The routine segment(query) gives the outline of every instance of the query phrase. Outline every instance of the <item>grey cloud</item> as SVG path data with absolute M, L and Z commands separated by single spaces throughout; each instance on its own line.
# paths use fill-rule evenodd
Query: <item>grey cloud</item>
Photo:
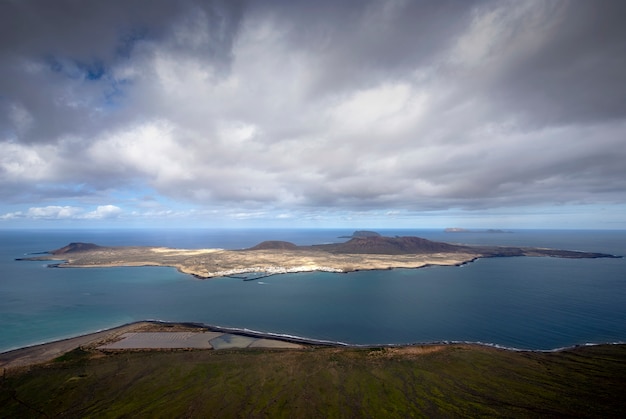
M 506 36 L 501 44 L 502 50 L 485 59 L 486 66 L 476 68 L 475 83 L 481 90 L 472 92 L 477 95 L 486 95 L 502 110 L 506 109 L 518 116 L 528 126 L 539 126 L 618 120 L 626 117 L 626 85 L 623 80 L 626 69 L 626 30 L 622 18 L 626 13 L 626 3 L 619 1 L 604 0 L 595 2 L 511 2 L 504 7 L 500 6 L 504 15 L 513 13 L 521 5 L 529 6 L 513 20 L 509 20 Z M 479 9 L 478 15 L 490 13 L 491 9 Z M 492 67 L 500 67 L 500 71 L 492 72 Z M 484 79 L 481 72 L 489 78 Z
M 315 73 L 310 83 L 308 92 L 312 97 L 369 86 L 390 78 L 401 78 L 421 65 L 432 65 L 442 49 L 448 48 L 451 38 L 466 26 L 470 18 L 468 11 L 476 1 L 459 2 L 455 1 L 332 1 L 310 2 L 302 1 L 288 2 L 268 2 L 274 6 L 269 8 L 265 2 L 251 4 L 253 11 L 258 11 L 261 18 L 273 20 L 285 34 L 289 44 L 295 54 L 304 49 L 310 54 L 309 64 L 315 67 Z
M 59 0 L 52 2 L 41 0 L 25 0 L 17 2 L 9 1 L 2 2 L 2 22 L 0 47 L 4 52 L 24 53 L 42 56 L 68 57 L 75 60 L 88 63 L 98 59 L 107 63 L 130 53 L 134 43 L 143 39 L 159 41 L 169 37 L 175 23 L 189 23 L 196 16 L 204 19 L 207 26 L 207 30 L 217 42 L 229 42 L 241 16 L 242 10 L 242 1 L 185 0 L 174 2 L 163 0 L 146 0 L 95 2 L 86 3 L 69 0 Z M 217 45 L 210 45 L 209 49 L 217 49 Z

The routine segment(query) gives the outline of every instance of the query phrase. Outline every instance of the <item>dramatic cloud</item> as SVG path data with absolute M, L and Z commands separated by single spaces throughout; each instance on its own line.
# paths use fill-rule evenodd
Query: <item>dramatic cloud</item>
M 413 1 L 409 0 L 320 2 L 156 1 L 143 0 L 98 2 L 26 0 L 0 2 L 0 192 L 3 218 L 98 219 L 149 214 L 166 217 L 219 214 L 232 219 L 309 219 L 334 213 L 337 217 L 382 214 L 389 217 L 427 211 L 486 211 L 502 208 L 602 205 L 622 208 L 626 202 L 626 28 L 620 20 L 626 9 L 621 1 Z

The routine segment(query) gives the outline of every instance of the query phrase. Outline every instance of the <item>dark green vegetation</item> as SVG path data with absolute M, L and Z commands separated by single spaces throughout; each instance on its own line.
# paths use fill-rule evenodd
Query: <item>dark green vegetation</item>
M 38 366 L 21 373 L 10 372 L 3 377 L 0 395 L 0 417 L 363 417 L 503 416 L 514 417 L 547 416 L 602 417 L 626 417 L 624 390 L 626 386 L 626 345 L 587 347 L 555 353 L 514 352 L 471 346 L 453 345 L 384 349 L 324 348 L 290 351 L 255 350 L 154 352 L 127 352 L 105 355 L 78 349 L 47 365 Z

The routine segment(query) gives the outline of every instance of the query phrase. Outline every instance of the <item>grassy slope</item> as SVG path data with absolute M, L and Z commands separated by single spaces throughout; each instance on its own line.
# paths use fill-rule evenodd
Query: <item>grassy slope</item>
M 591 347 L 557 353 L 518 353 L 479 347 L 449 346 L 441 348 L 385 349 L 352 349 L 318 348 L 300 351 L 258 350 L 124 353 L 95 357 L 93 353 L 77 350 L 46 366 L 33 367 L 30 371 L 4 376 L 0 396 L 0 417 L 64 416 L 69 417 L 386 417 L 479 416 L 566 416 L 625 417 L 626 411 L 623 390 L 626 386 L 626 345 Z

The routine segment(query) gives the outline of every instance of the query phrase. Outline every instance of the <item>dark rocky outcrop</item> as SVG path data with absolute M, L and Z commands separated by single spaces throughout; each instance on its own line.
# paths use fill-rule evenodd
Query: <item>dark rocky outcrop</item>
M 264 241 L 246 250 L 297 250 L 298 246 L 293 243 L 285 241 Z

